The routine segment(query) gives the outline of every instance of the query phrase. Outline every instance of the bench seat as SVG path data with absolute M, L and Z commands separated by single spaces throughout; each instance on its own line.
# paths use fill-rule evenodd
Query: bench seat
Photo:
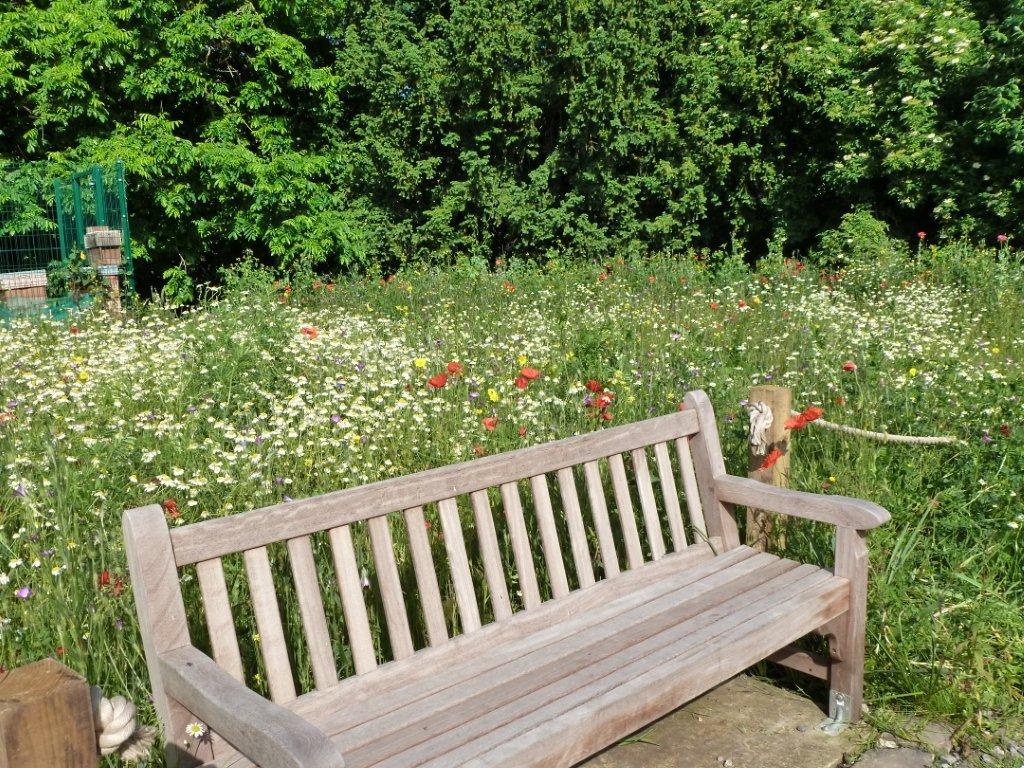
M 129 569 L 169 768 L 424 768 L 566 766 L 576 764 L 765 658 L 828 682 L 830 719 L 836 724 L 857 720 L 861 710 L 868 557 L 865 532 L 888 520 L 888 512 L 867 501 L 781 489 L 727 474 L 709 400 L 702 392 L 690 392 L 680 412 L 260 509 L 170 528 L 159 505 L 127 511 L 124 518 Z M 830 570 L 755 551 L 741 544 L 733 509 L 736 504 L 835 526 L 834 565 Z M 812 631 L 828 639 L 828 655 L 811 653 L 791 644 Z M 182 586 L 186 579 L 198 581 L 198 594 L 190 587 L 188 611 Z M 196 720 L 208 726 L 209 738 L 194 739 Z
M 436 650 L 382 666 L 372 673 L 345 681 L 331 689 L 304 695 L 287 706 L 332 737 L 349 768 L 454 768 L 458 766 L 569 766 L 629 734 L 638 717 L 650 722 L 846 611 L 850 584 L 827 570 L 739 547 L 715 558 L 707 544 L 700 544 L 556 601 L 505 624 L 494 625 Z M 212 765 L 235 768 L 255 765 L 239 755 L 230 755 Z

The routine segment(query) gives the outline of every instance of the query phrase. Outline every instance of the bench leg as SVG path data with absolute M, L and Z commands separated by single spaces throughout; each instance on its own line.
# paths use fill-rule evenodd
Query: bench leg
M 849 610 L 837 619 L 829 637 L 832 661 L 830 667 L 830 719 L 834 724 L 859 722 L 861 716 L 863 693 L 868 553 L 864 532 L 840 526 L 837 530 L 835 557 L 835 574 L 849 580 L 851 589 Z

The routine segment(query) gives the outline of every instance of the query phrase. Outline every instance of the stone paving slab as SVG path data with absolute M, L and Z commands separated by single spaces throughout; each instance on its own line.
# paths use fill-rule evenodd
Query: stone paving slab
M 851 728 L 836 736 L 830 736 L 816 729 L 826 716 L 816 701 L 748 676 L 739 676 L 670 714 L 642 733 L 642 741 L 618 744 L 581 765 L 587 768 L 722 768 L 727 765 L 737 768 L 836 768 L 842 761 L 844 753 L 852 750 L 857 741 L 858 731 Z

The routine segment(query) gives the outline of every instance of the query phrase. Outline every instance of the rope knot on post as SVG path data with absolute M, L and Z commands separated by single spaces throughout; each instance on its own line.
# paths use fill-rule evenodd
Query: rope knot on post
M 100 687 L 92 686 L 91 691 L 93 714 L 100 755 L 118 754 L 125 762 L 137 762 L 147 757 L 155 738 L 155 730 L 147 726 L 139 726 L 136 721 L 136 706 L 123 696 L 116 696 L 110 699 L 104 698 Z

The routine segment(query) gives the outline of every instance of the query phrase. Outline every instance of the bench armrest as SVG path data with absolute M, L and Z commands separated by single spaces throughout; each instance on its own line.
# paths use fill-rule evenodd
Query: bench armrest
M 210 658 L 192 646 L 185 646 L 159 655 L 158 662 L 166 693 L 181 704 L 246 756 L 260 765 L 284 768 L 344 768 L 344 761 L 340 753 L 324 733 L 301 717 L 248 689 L 215 664 Z M 176 737 L 168 734 L 168 740 Z
M 719 475 L 713 479 L 717 500 L 761 510 L 828 523 L 857 530 L 869 530 L 890 520 L 889 512 L 877 504 L 855 498 L 802 492 L 774 486 L 751 479 L 727 475 Z

